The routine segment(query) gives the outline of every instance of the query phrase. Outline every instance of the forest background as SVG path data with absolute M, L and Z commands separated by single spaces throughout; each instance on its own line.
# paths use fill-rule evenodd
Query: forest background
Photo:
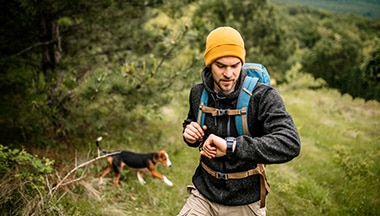
M 229 25 L 239 30 L 246 42 L 247 62 L 259 62 L 267 67 L 299 129 L 302 143 L 301 156 L 286 164 L 268 166 L 268 177 L 273 191 L 268 197 L 268 215 L 376 215 L 380 210 L 380 172 L 378 168 L 380 164 L 380 24 L 377 1 L 327 1 L 330 12 L 310 7 L 313 1 L 304 1 L 302 6 L 296 0 L 250 1 L 211 0 L 207 1 L 134 0 L 124 1 L 103 0 L 92 2 L 81 0 L 43 0 L 39 1 L 23 0 L 7 1 L 1 0 L 0 55 L 0 87 L 1 91 L 0 112 L 0 210 L 6 215 L 176 215 L 187 198 L 185 186 L 190 183 L 199 155 L 196 149 L 186 148 L 182 140 L 182 122 L 187 113 L 188 90 L 193 84 L 200 81 L 200 72 L 203 66 L 203 53 L 205 38 L 209 31 L 220 25 Z M 104 148 L 108 150 L 128 149 L 148 153 L 163 148 L 169 152 L 174 166 L 169 169 L 158 167 L 175 185 L 169 188 L 161 182 L 148 177 L 146 186 L 139 185 L 133 171 L 124 171 L 121 189 L 114 189 L 110 175 L 104 185 L 99 185 L 97 176 L 106 162 L 100 159 L 74 170 L 77 166 L 97 157 L 95 139 L 102 135 Z

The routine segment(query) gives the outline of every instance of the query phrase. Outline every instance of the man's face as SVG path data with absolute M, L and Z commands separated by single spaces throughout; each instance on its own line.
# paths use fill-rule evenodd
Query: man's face
M 223 57 L 218 59 L 214 62 L 211 65 L 211 70 L 214 81 L 214 90 L 220 93 L 227 94 L 233 91 L 237 82 L 238 77 L 239 77 L 242 65 L 240 59 L 236 57 L 229 56 L 227 57 Z

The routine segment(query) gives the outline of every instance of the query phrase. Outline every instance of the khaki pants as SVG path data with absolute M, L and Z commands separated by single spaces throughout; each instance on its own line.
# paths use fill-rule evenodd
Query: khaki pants
M 188 191 L 192 194 L 190 196 L 178 215 L 179 216 L 236 216 L 266 216 L 266 207 L 260 209 L 260 201 L 246 205 L 238 206 L 227 206 L 218 204 L 210 201 L 199 193 L 200 192 L 193 187 L 188 187 Z

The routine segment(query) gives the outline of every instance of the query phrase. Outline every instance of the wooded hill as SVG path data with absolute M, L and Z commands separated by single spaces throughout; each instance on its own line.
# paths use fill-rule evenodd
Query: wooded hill
M 321 0 L 317 1 L 313 0 L 271 0 L 269 1 L 278 5 L 289 4 L 307 6 L 313 8 L 321 9 L 333 12 L 340 14 L 355 14 L 374 19 L 380 19 L 380 2 L 376 0 L 343 0 L 345 1 L 339 0 Z
M 229 25 L 239 29 L 246 42 L 247 62 L 259 62 L 267 66 L 272 77 L 276 79 L 278 84 L 292 81 L 287 79 L 286 72 L 299 63 L 302 67 L 301 71 L 326 80 L 326 85 L 348 94 L 368 100 L 380 100 L 379 39 L 380 21 L 354 15 L 342 16 L 301 6 L 277 7 L 265 1 L 199 1 L 191 0 L 178 2 L 153 0 L 147 1 L 131 0 L 126 2 L 104 0 L 95 2 L 79 1 L 43 1 L 35 2 L 27 0 L 3 1 L 1 17 L 2 23 L 0 35 L 1 66 L 0 88 L 2 93 L 0 107 L 0 143 L 6 144 L 27 142 L 40 146 L 48 146 L 72 136 L 81 138 L 104 131 L 111 132 L 123 128 L 131 133 L 121 137 L 128 137 L 145 128 L 146 123 L 157 108 L 169 102 L 172 95 L 199 80 L 199 72 L 203 66 L 202 55 L 205 37 L 210 30 L 220 25 Z
M 310 202 L 287 209 L 279 196 L 274 204 L 278 215 L 298 213 L 318 207 L 314 214 L 355 212 L 359 215 L 374 215 L 380 205 L 377 198 L 378 180 L 378 123 L 372 116 L 378 117 L 377 109 L 380 98 L 380 21 L 352 14 L 338 15 L 330 12 L 292 5 L 280 7 L 267 1 L 189 0 L 184 1 L 140 0 L 119 1 L 101 0 L 92 2 L 83 0 L 45 0 L 37 1 L 23 0 L 9 1 L 1 0 L 0 55 L 0 146 L 1 150 L 0 161 L 1 184 L 0 209 L 9 209 L 9 215 L 24 215 L 39 212 L 43 215 L 58 213 L 82 213 L 89 209 L 102 209 L 102 205 L 94 204 L 82 197 L 84 188 L 76 185 L 58 192 L 55 197 L 48 193 L 56 183 L 49 181 L 50 177 L 60 180 L 58 173 L 68 171 L 67 166 L 76 163 L 76 150 L 80 156 L 86 156 L 86 150 L 95 148 L 93 140 L 100 135 L 108 137 L 110 150 L 118 143 L 139 143 L 133 148 L 145 151 L 173 144 L 174 162 L 189 156 L 181 144 L 175 145 L 181 138 L 181 118 L 161 113 L 164 107 L 174 104 L 178 106 L 166 108 L 171 112 L 186 112 L 187 97 L 183 95 L 194 83 L 199 82 L 202 68 L 205 38 L 209 31 L 221 25 L 229 25 L 239 30 L 246 42 L 247 62 L 263 63 L 277 83 L 275 87 L 289 93 L 291 110 L 301 133 L 304 145 L 315 151 L 303 154 L 288 174 L 303 174 L 302 178 L 287 178 L 278 170 L 277 189 L 283 197 L 294 197 L 294 203 Z M 145 207 L 145 213 L 159 202 L 162 212 L 177 212 L 183 202 L 184 193 L 180 193 L 178 188 L 170 190 L 156 186 L 167 199 L 162 204 L 156 196 L 136 203 L 133 192 L 149 194 L 149 189 L 132 184 L 128 194 L 116 192 L 104 195 L 109 203 L 107 210 L 114 209 L 113 203 L 128 202 L 132 207 L 124 211 L 135 213 Z M 185 168 L 192 166 L 199 155 L 194 153 L 194 160 L 181 161 L 179 168 L 172 171 L 181 184 L 189 179 L 192 171 Z M 333 172 L 324 171 L 323 178 L 317 179 L 321 172 L 313 172 L 321 160 L 332 166 Z M 340 92 L 328 98 L 330 87 Z M 24 149 L 40 153 L 35 157 L 27 153 Z M 344 188 L 337 176 L 343 178 L 348 187 Z M 170 122 L 162 126 L 162 120 L 171 117 Z M 324 107 L 318 112 L 311 112 L 318 106 Z M 343 132 L 337 130 L 338 126 L 346 126 Z M 91 190 L 91 194 L 100 199 L 98 193 Z M 334 125 L 331 119 L 343 120 Z M 323 118 L 322 126 L 315 122 Z M 305 181 L 294 186 L 296 180 Z M 45 156 L 53 155 L 54 161 Z M 367 185 L 363 189 L 357 185 Z M 68 193 L 74 197 L 64 197 Z M 329 163 L 332 157 L 335 163 Z

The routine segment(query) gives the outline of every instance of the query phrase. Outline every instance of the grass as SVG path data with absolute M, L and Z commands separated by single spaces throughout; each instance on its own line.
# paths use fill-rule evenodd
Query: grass
M 354 99 L 347 95 L 340 95 L 337 91 L 325 88 L 320 83 L 305 75 L 297 74 L 297 79 L 290 84 L 277 87 L 287 106 L 288 111 L 292 114 L 301 136 L 302 147 L 300 156 L 285 164 L 273 165 L 268 166 L 267 174 L 272 190 L 268 197 L 268 215 L 377 215 L 380 211 L 380 199 L 378 193 L 380 189 L 380 172 L 378 168 L 380 164 L 380 106 L 378 102 Z M 199 154 L 197 150 L 187 147 L 182 140 L 182 121 L 186 117 L 188 92 L 182 92 L 174 99 L 173 103 L 163 108 L 162 115 L 153 120 L 151 126 L 165 131 L 155 147 L 159 148 L 164 147 L 168 152 L 173 165 L 170 169 L 158 165 L 158 171 L 164 174 L 175 184 L 171 188 L 162 182 L 149 176 L 145 177 L 147 184 L 143 186 L 139 184 L 134 171 L 125 170 L 122 176 L 120 189 L 116 189 L 113 185 L 111 176 L 106 177 L 104 185 L 99 185 L 97 176 L 106 162 L 103 160 L 95 162 L 82 171 L 85 175 L 82 180 L 63 188 L 60 192 L 58 197 L 46 207 L 63 215 L 148 215 L 176 215 L 184 204 L 188 196 L 186 192 L 186 185 L 191 184 L 191 178 L 195 168 L 198 164 Z M 78 153 L 79 161 L 85 161 L 94 157 L 96 153 L 93 141 L 89 141 L 88 147 L 90 152 L 83 150 Z M 105 138 L 102 142 L 105 149 L 120 149 L 124 146 L 111 138 Z M 69 160 L 60 172 L 65 173 L 74 166 L 74 160 Z M 143 151 L 146 145 L 135 143 L 129 146 L 136 150 Z M 60 152 L 63 157 L 73 153 L 66 150 Z
M 272 191 L 268 198 L 268 215 L 376 215 L 380 210 L 380 201 L 378 193 L 380 189 L 379 178 L 380 130 L 380 106 L 378 102 L 354 99 L 346 95 L 341 95 L 335 90 L 322 88 L 315 90 L 315 81 L 309 77 L 298 75 L 302 78 L 289 85 L 279 86 L 278 90 L 284 98 L 288 111 L 292 114 L 301 135 L 302 146 L 301 155 L 289 163 L 268 166 L 268 178 L 271 185 Z M 185 189 L 187 184 L 191 184 L 191 178 L 199 157 L 197 150 L 189 148 L 182 142 L 181 131 L 181 124 L 186 115 L 187 93 L 183 93 L 169 106 L 163 109 L 163 120 L 153 126 L 165 128 L 164 140 L 168 140 L 165 146 L 171 156 L 173 167 L 169 169 L 158 167 L 161 172 L 174 182 L 174 187 L 168 187 L 155 179 L 147 178 L 147 185 L 143 186 L 139 185 L 133 172 L 127 174 L 123 180 L 123 186 L 119 191 L 115 191 L 110 181 L 105 185 L 100 200 L 95 203 L 103 206 L 98 215 L 108 215 L 108 210 L 116 211 L 114 215 L 176 215 L 184 204 L 187 196 Z
M 272 183 L 272 192 L 269 196 L 268 213 L 273 215 L 375 215 L 380 212 L 378 191 L 380 191 L 378 167 L 380 163 L 379 159 L 380 149 L 380 106 L 378 102 L 371 101 L 367 102 L 360 99 L 353 99 L 347 95 L 341 96 L 337 91 L 323 88 L 316 91 L 302 87 L 314 81 L 310 78 L 304 77 L 292 85 L 279 87 L 289 110 L 293 115 L 301 136 L 302 147 L 300 156 L 287 164 L 269 166 L 269 179 Z

